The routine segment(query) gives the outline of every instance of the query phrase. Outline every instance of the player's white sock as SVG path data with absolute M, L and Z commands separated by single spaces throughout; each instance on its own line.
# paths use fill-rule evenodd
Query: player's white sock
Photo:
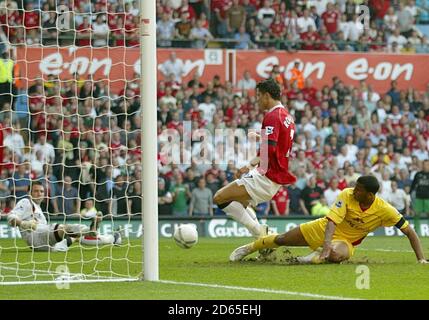
M 249 213 L 243 206 L 240 202 L 236 201 L 232 201 L 229 205 L 222 209 L 226 214 L 242 224 L 247 228 L 254 237 L 260 237 L 262 227 L 256 219 L 256 221 L 251 217 Z
M 258 224 L 259 222 L 256 215 L 256 214 L 254 210 L 251 206 L 247 206 L 249 207 L 246 207 L 246 211 L 252 219 L 256 221 Z
M 306 256 L 303 256 L 297 257 L 297 260 L 301 263 L 305 264 L 306 263 L 310 264 L 311 263 L 316 264 L 320 263 L 319 257 L 321 252 L 316 250 L 316 251 L 313 252 Z

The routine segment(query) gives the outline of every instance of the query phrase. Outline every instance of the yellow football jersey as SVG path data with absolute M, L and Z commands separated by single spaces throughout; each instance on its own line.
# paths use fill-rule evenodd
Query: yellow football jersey
M 357 244 L 371 232 L 380 227 L 385 227 L 396 226 L 403 230 L 409 225 L 408 221 L 402 219 L 403 217 L 394 207 L 384 200 L 377 196 L 371 206 L 364 211 L 361 208 L 358 201 L 353 197 L 353 188 L 346 188 L 341 192 L 332 206 L 329 213 L 326 217 L 336 224 L 336 229 L 334 235 L 345 238 L 353 244 Z

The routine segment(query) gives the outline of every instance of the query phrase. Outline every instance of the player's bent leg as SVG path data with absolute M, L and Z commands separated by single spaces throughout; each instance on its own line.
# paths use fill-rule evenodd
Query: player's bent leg
M 332 249 L 330 254 L 327 260 L 330 262 L 337 263 L 347 260 L 351 257 L 352 251 L 351 253 L 352 248 L 350 248 L 351 244 L 349 244 L 345 241 L 338 240 L 334 240 L 333 242 L 332 240 Z
M 71 237 L 80 237 L 90 232 L 90 228 L 87 226 L 83 224 L 62 224 L 64 225 L 60 225 L 63 232 Z
M 275 243 L 279 246 L 309 246 L 309 244 L 306 239 L 305 239 L 300 227 L 297 227 L 285 233 L 281 234 L 275 239 Z
M 213 200 L 216 205 L 221 209 L 229 216 L 246 227 L 254 237 L 260 237 L 263 233 L 263 227 L 259 224 L 258 220 L 253 217 L 251 213 L 246 210 L 248 203 L 252 200 L 246 189 L 243 185 L 239 185 L 235 182 L 232 182 L 218 191 L 215 195 Z
M 297 227 L 283 234 L 274 234 L 270 235 L 260 238 L 252 243 L 240 247 L 234 250 L 230 256 L 230 261 L 239 261 L 248 255 L 254 252 L 264 249 L 274 249 L 280 246 L 309 246 L 303 235 L 299 227 Z
M 235 201 L 239 202 L 244 206 L 242 207 L 247 207 L 248 203 L 252 200 L 246 189 L 244 185 L 238 185 L 235 181 L 230 183 L 216 192 L 214 196 L 213 201 L 218 206 L 226 204 Z

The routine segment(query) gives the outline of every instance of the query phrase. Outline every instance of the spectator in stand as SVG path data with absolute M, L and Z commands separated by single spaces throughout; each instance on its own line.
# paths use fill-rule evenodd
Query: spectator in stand
M 359 177 L 361 175 L 354 171 L 356 170 L 355 169 L 354 166 L 350 165 L 346 168 L 346 173 L 344 177 L 346 181 L 348 187 L 352 187 L 353 185 Z
M 189 216 L 213 216 L 213 195 L 210 189 L 206 188 L 206 181 L 204 177 L 201 177 L 198 181 L 198 187 L 194 188 L 192 192 L 191 200 L 189 208 Z
M 18 164 L 17 171 L 13 173 L 12 177 L 10 177 L 9 185 L 11 188 L 11 195 L 15 197 L 15 203 L 22 199 L 26 197 L 28 193 L 30 185 L 30 177 L 28 167 L 27 169 L 28 163 L 24 163 Z
M 11 50 L 6 50 L 1 53 L 0 64 L 0 110 L 5 111 L 9 108 L 14 105 L 14 99 L 15 101 L 14 95 L 16 94 L 15 90 L 14 81 L 13 77 L 15 76 L 13 72 L 15 63 L 14 63 Z
M 223 38 L 227 36 L 227 32 L 226 14 L 232 3 L 231 1 L 219 0 L 215 0 L 211 1 L 211 9 L 214 14 L 212 14 L 212 16 L 211 23 L 213 27 L 210 29 L 214 30 L 214 35 L 215 33 L 216 37 Z
M 298 18 L 297 22 L 298 30 L 299 33 L 303 33 L 308 32 L 308 28 L 311 27 L 312 27 L 313 30 L 317 30 L 317 28 L 314 20 L 310 15 L 310 13 L 308 9 L 304 9 L 303 14 L 302 16 Z
M 38 138 L 38 142 L 34 145 L 32 150 L 35 155 L 36 153 L 39 149 L 42 153 L 42 161 L 45 163 L 54 163 L 55 157 L 55 150 L 52 144 L 51 144 L 46 141 L 47 137 L 47 133 L 41 133 Z
M 254 90 L 256 87 L 256 83 L 255 79 L 251 78 L 251 76 L 250 71 L 246 70 L 243 74 L 243 78 L 238 81 L 237 88 L 244 91 L 245 90 Z
M 77 214 L 80 212 L 81 200 L 79 196 L 78 191 L 72 184 L 72 180 L 70 176 L 65 176 L 63 183 L 62 190 L 59 192 L 60 196 L 58 200 L 58 208 L 59 212 L 68 215 Z
M 314 217 L 326 216 L 330 211 L 330 207 L 327 204 L 326 200 L 323 196 L 312 206 L 311 211 L 311 215 Z
M 303 214 L 300 203 L 301 191 L 302 190 L 298 188 L 296 184 L 292 184 L 294 185 L 289 185 L 287 188 L 287 192 L 289 200 L 289 214 L 292 215 L 301 215 Z
M 394 43 L 396 43 L 398 47 L 398 48 L 400 51 L 407 42 L 406 38 L 400 33 L 400 29 L 398 28 L 396 28 L 393 32 L 393 34 L 388 38 L 387 42 L 391 50 L 392 48 Z
M 339 195 L 341 191 L 342 190 L 338 189 L 338 179 L 336 178 L 332 178 L 329 184 L 329 188 L 325 190 L 323 194 L 325 199 L 326 199 L 327 206 L 330 207 L 333 205 L 338 195 Z
M 113 191 L 113 195 L 116 202 L 116 215 L 119 216 L 126 216 L 130 215 L 130 211 L 127 192 L 128 187 L 128 183 L 126 180 L 126 176 L 122 174 L 119 174 L 116 178 L 114 184 Z
M 246 32 L 246 28 L 243 26 L 239 27 L 237 34 L 236 32 L 233 39 L 237 41 L 237 42 L 235 46 L 236 49 L 247 49 L 254 48 L 255 46 L 251 40 L 251 39 L 250 35 Z
M 388 0 L 370 0 L 369 4 L 372 9 L 374 13 L 373 14 L 378 28 L 381 28 L 383 25 L 383 20 L 385 24 L 386 22 L 386 17 L 388 13 L 389 15 L 389 10 L 394 7 L 390 7 L 390 1 Z
M 103 14 L 98 14 L 96 20 L 92 25 L 93 35 L 93 46 L 96 47 L 104 47 L 108 45 L 108 42 L 109 28 L 106 22 L 105 21 L 105 15 Z
M 271 0 L 264 0 L 263 2 L 263 6 L 258 10 L 257 17 L 259 23 L 263 29 L 264 30 L 268 30 L 268 29 L 274 20 L 275 15 L 275 11 L 271 6 Z
M 190 37 L 193 41 L 191 46 L 194 48 L 202 49 L 206 47 L 207 43 L 209 40 L 213 39 L 213 37 L 209 31 L 205 28 L 202 26 L 202 22 L 201 20 L 197 20 L 196 25 L 195 27 L 191 29 L 191 33 Z
M 327 30 L 330 35 L 335 37 L 336 34 L 338 30 L 339 13 L 336 10 L 333 4 L 329 2 L 326 6 L 326 10 L 321 16 L 323 23 Z
M 303 71 L 300 70 L 300 61 L 298 60 L 297 59 L 294 63 L 294 67 L 289 71 L 288 72 L 286 77 L 289 82 L 291 85 L 296 82 L 296 84 L 299 89 L 303 89 L 304 87 L 305 77 L 304 79 Z
M 406 216 L 410 216 L 410 204 L 411 200 L 409 195 L 402 189 L 398 189 L 398 184 L 395 180 L 391 180 L 391 190 L 389 194 L 387 196 L 385 200 L 386 200 L 402 214 Z
M 317 177 L 314 176 L 310 177 L 306 186 L 302 191 L 300 197 L 300 205 L 302 212 L 303 210 L 304 215 L 310 215 L 312 206 L 314 206 L 317 202 L 323 195 L 323 190 L 319 187 L 316 184 L 316 178 Z
M 164 63 L 159 66 L 160 70 L 164 76 L 166 78 L 170 76 L 172 73 L 174 76 L 174 80 L 180 84 L 181 82 L 182 84 L 182 78 L 185 74 L 184 63 L 183 65 L 183 60 L 178 58 L 177 57 L 176 53 L 174 51 L 169 54 L 169 59 L 164 62 Z
M 157 45 L 160 47 L 171 47 L 172 43 L 172 41 L 170 41 L 174 38 L 175 32 L 175 24 L 171 17 L 171 15 L 167 12 L 162 13 L 162 17 L 161 21 L 158 21 L 157 24 L 156 28 L 157 34 Z
M 25 35 L 26 41 L 28 45 L 37 44 L 40 42 L 40 17 L 39 10 L 33 10 L 33 2 L 29 1 L 25 5 L 25 10 L 23 14 L 23 19 L 25 30 Z
M 415 191 L 415 195 L 413 198 L 413 204 L 412 204 L 414 212 L 414 224 L 416 232 L 420 235 L 420 218 L 424 216 L 424 215 L 429 216 L 429 159 L 426 159 L 423 163 L 423 170 L 417 172 L 413 179 L 410 192 L 413 194 Z
M 259 217 L 266 217 L 269 215 L 270 211 L 270 202 L 262 202 L 257 205 L 255 212 L 258 218 Z
M 190 47 L 190 36 L 192 27 L 192 23 L 189 19 L 189 14 L 186 12 L 182 12 L 180 21 L 175 24 L 175 38 L 179 40 L 184 40 L 182 41 L 177 41 L 177 47 L 188 48 Z
M 129 191 L 128 195 L 130 210 L 131 215 L 141 214 L 142 212 L 142 203 L 141 199 L 142 195 L 142 186 L 141 181 L 136 179 L 136 180 L 131 182 L 130 187 L 131 187 Z
M 281 186 L 279 190 L 276 195 L 275 195 L 271 201 L 271 205 L 272 211 L 273 211 L 275 216 L 288 216 L 289 214 L 289 207 L 290 201 L 288 196 L 288 192 L 285 186 Z
M 170 191 L 167 190 L 166 185 L 165 179 L 164 179 L 160 177 L 158 179 L 158 207 L 159 215 L 172 215 L 172 207 L 173 197 Z
M 232 6 L 227 10 L 226 15 L 226 19 L 227 31 L 230 36 L 230 37 L 239 31 L 240 28 L 245 28 L 246 22 L 246 12 L 245 8 L 241 5 L 239 0 L 233 0 L 232 2 Z
M 173 216 L 181 216 L 183 217 L 188 216 L 188 212 L 189 212 L 187 203 L 189 198 L 190 191 L 189 190 L 189 185 L 183 183 L 183 178 L 181 174 L 180 174 L 175 177 L 175 183 L 171 186 L 170 191 L 173 197 L 173 204 L 172 202 L 173 210 Z
M 42 23 L 42 44 L 45 45 L 57 45 L 58 41 L 57 42 L 58 37 L 57 20 L 57 15 L 55 11 L 50 11 L 48 14 L 48 19 Z M 82 45 L 79 42 L 78 45 Z
M 404 37 L 408 37 L 410 36 L 413 29 L 415 23 L 415 19 L 412 12 L 406 8 L 402 2 L 399 2 L 398 19 L 398 23 L 400 32 Z

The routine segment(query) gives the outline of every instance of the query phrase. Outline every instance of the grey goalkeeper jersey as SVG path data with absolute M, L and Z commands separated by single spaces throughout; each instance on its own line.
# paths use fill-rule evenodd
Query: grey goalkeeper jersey
M 14 208 L 8 215 L 8 220 L 10 220 L 15 217 L 16 217 L 23 221 L 28 221 L 33 220 L 37 221 L 39 225 L 48 225 L 46 218 L 43 214 L 41 207 L 28 198 L 26 198 L 19 201 Z M 20 229 L 21 235 L 24 237 L 28 235 L 31 231 L 25 230 Z

